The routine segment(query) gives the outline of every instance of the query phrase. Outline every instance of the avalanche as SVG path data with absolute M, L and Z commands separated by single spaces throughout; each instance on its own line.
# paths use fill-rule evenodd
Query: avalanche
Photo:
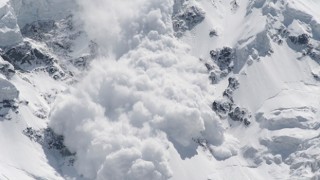
M 175 179 L 320 179 L 319 149 L 320 105 L 320 48 L 320 3 L 316 0 L 196 0 L 118 0 L 70 0 L 64 1 L 44 0 L 0 0 L 0 94 L 0 179 L 50 179 L 102 180 Z

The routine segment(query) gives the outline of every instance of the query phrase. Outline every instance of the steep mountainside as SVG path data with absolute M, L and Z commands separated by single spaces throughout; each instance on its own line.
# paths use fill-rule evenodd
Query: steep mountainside
M 227 179 L 320 179 L 320 1 L 316 0 L 126 0 L 119 1 L 108 0 L 0 0 L 0 179 L 15 179 L 136 180 Z

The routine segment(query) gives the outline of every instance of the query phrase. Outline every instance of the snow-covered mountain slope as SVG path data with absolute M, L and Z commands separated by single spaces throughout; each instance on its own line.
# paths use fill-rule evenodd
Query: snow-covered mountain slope
M 83 180 L 186 179 L 320 179 L 319 129 L 320 125 L 320 21 L 319 17 L 320 3 L 316 0 L 165 0 L 96 0 L 92 1 L 80 0 L 57 1 L 53 0 L 0 0 L 0 146 L 0 179 L 70 179 Z
M 70 13 L 76 4 L 70 9 L 66 9 L 70 12 L 62 15 L 63 7 L 68 8 L 66 2 L 65 6 L 57 7 L 56 1 L 48 1 L 48 5 L 43 1 L 14 1 L 2 0 L 0 4 L 1 5 L 0 36 L 1 41 L 0 64 L 0 87 L 1 91 L 0 100 L 0 142 L 1 146 L 0 151 L 0 179 L 66 179 L 59 174 L 66 171 L 65 176 L 72 175 L 72 166 L 73 156 L 68 156 L 63 159 L 61 154 L 63 147 L 61 144 L 61 137 L 54 134 L 52 130 L 47 128 L 48 118 L 52 104 L 56 96 L 70 85 L 77 81 L 79 77 L 86 68 L 89 61 L 93 56 L 95 47 L 94 43 L 89 40 L 87 36 L 82 30 L 81 26 Z M 29 12 L 35 13 L 33 16 Z M 49 13 L 48 9 L 53 11 Z M 77 176 L 75 172 L 73 176 Z

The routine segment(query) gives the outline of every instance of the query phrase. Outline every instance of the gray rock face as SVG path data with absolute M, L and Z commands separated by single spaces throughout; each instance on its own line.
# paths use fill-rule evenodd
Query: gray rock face
M 187 6 L 187 7 L 183 9 L 178 13 L 173 16 L 173 28 L 176 33 L 176 36 L 181 36 L 185 31 L 193 29 L 195 26 L 202 22 L 205 18 L 205 12 L 200 8 L 196 6 L 192 5 L 193 6 Z
M 230 118 L 234 121 L 238 121 L 243 122 L 246 126 L 250 125 L 251 122 L 247 119 L 250 118 L 250 115 L 247 114 L 249 114 L 247 110 L 248 109 L 237 107 L 235 108 L 228 114 Z
M 295 44 L 306 45 L 309 43 L 309 37 L 310 39 L 309 35 L 305 34 L 302 34 L 298 36 L 289 36 L 290 41 Z
M 43 20 L 41 21 L 36 21 L 29 24 L 27 24 L 23 27 L 21 31 L 24 36 L 32 38 L 32 39 L 41 40 L 45 38 L 45 35 L 51 31 L 56 28 L 56 26 L 55 21 L 51 20 L 46 20 L 48 21 Z
M 210 30 L 209 34 L 209 38 L 210 36 L 211 38 L 215 36 L 219 36 L 218 35 L 217 31 L 213 29 L 214 30 Z
M 32 46 L 32 44 L 28 42 L 25 42 L 15 46 L 5 49 L 1 56 L 4 60 L 12 64 L 15 68 L 16 69 L 24 71 L 42 70 L 48 72 L 53 78 L 58 79 L 65 76 L 65 74 L 59 67 L 56 60 L 47 53 L 43 51 Z
M 227 99 L 222 99 L 224 100 L 217 100 L 213 102 L 212 107 L 213 111 L 215 111 L 220 117 L 225 118 L 227 115 L 231 120 L 236 121 L 243 122 L 244 124 L 244 125 L 248 126 L 251 124 L 250 120 L 251 116 L 248 110 L 235 105 L 231 100 Z
M 53 58 L 50 57 L 44 53 L 37 49 L 32 47 L 30 43 L 26 42 L 10 48 L 6 49 L 2 55 L 3 59 L 9 62 L 18 68 L 25 70 L 29 70 L 23 65 L 38 65 L 42 64 L 51 65 L 53 64 Z
M 213 111 L 214 111 L 222 118 L 224 118 L 229 117 L 231 120 L 236 121 L 243 122 L 245 126 L 249 126 L 251 124 L 250 120 L 251 116 L 248 110 L 244 108 L 238 106 L 234 103 L 233 98 L 233 91 L 235 91 L 239 86 L 240 85 L 237 79 L 233 77 L 228 78 L 229 84 L 228 86 L 223 93 L 223 97 L 221 100 L 217 100 L 213 102 L 212 107 Z
M 59 21 L 49 20 L 41 20 L 26 24 L 21 31 L 23 35 L 28 38 L 25 41 L 16 45 L 6 47 L 0 52 L 0 56 L 8 63 L 13 65 L 15 70 L 31 72 L 32 71 L 45 71 L 52 77 L 55 79 L 64 79 L 74 74 L 70 69 L 74 70 L 74 67 L 81 70 L 86 69 L 89 63 L 88 62 L 93 58 L 96 53 L 96 45 L 93 41 L 88 42 L 87 47 L 84 46 L 83 49 L 89 49 L 79 55 L 73 56 L 69 56 L 75 51 L 79 51 L 72 48 L 78 39 L 87 38 L 85 34 L 80 30 L 74 28 L 73 19 L 71 15 L 66 18 Z M 5 66 L 3 72 L 4 73 L 8 74 L 5 69 L 7 68 Z M 71 64 L 72 68 L 66 68 L 66 66 L 70 67 Z
M 228 114 L 228 112 L 230 112 L 232 108 L 232 103 L 228 101 L 218 100 L 217 100 L 213 102 L 212 107 L 213 111 L 214 111 L 221 116 L 224 115 Z
M 228 79 L 229 83 L 229 84 L 227 88 L 223 93 L 223 96 L 230 100 L 232 103 L 233 101 L 233 91 L 237 89 L 239 86 L 240 85 L 237 79 L 233 77 L 231 77 Z
M 320 51 L 312 46 L 307 46 L 307 48 L 303 50 L 303 53 L 301 53 L 305 56 L 308 56 L 315 61 L 320 64 Z
M 235 58 L 235 52 L 232 48 L 228 47 L 224 47 L 220 50 L 211 50 L 210 53 L 211 58 L 215 61 L 218 66 L 219 66 L 220 70 L 228 70 L 230 72 L 232 69 L 232 63 Z
M 37 142 L 47 149 L 53 151 L 57 151 L 62 154 L 60 155 L 67 156 L 73 156 L 74 154 L 70 152 L 64 144 L 64 137 L 53 132 L 54 131 L 50 128 L 48 128 L 40 130 L 36 130 L 31 127 L 27 127 L 24 131 L 23 129 L 23 134 L 29 138 L 30 138 L 30 140 Z
M 237 89 L 238 88 L 240 84 L 236 78 L 232 77 L 231 76 L 228 80 L 229 84 L 228 83 L 228 88 L 229 88 L 233 91 Z
M 312 72 L 312 76 L 313 76 L 315 80 L 320 81 L 320 71 L 318 72 Z

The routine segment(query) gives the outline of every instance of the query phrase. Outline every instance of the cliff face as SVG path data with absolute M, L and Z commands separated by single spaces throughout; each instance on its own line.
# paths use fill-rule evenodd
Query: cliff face
M 125 0 L 121 1 L 103 0 L 88 1 L 82 0 L 0 0 L 0 179 L 120 179 L 316 179 L 320 178 L 319 152 L 320 52 L 320 16 L 318 12 L 320 4 L 317 0 L 277 0 L 228 0 L 224 1 L 212 0 L 191 1 L 187 0 Z

